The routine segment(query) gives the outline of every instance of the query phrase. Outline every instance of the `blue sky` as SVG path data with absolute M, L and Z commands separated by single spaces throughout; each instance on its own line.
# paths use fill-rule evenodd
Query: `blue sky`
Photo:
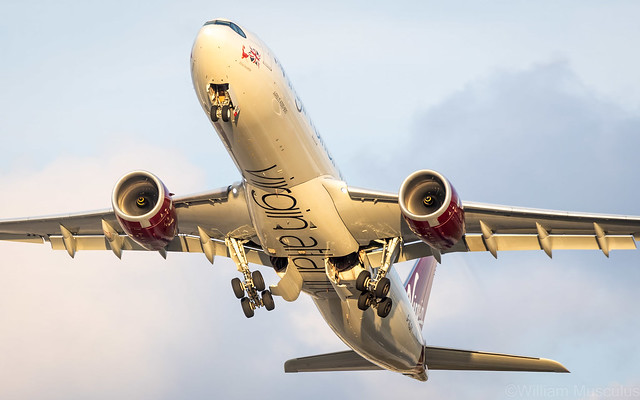
M 396 191 L 405 176 L 419 168 L 437 169 L 450 179 L 464 200 L 546 208 L 639 215 L 636 153 L 640 143 L 640 58 L 634 46 L 640 36 L 640 5 L 633 1 L 567 1 L 326 2 L 316 5 L 293 2 L 3 2 L 0 6 L 0 136 L 1 219 L 108 207 L 112 186 L 120 175 L 139 167 L 155 172 L 177 194 L 227 185 L 240 177 L 195 99 L 189 74 L 189 51 L 201 23 L 215 17 L 229 17 L 260 36 L 280 59 L 349 184 Z M 110 254 L 79 253 L 74 260 L 47 247 L 1 244 L 0 296 L 0 397 L 14 399 L 126 398 L 155 399 L 256 396 L 321 398 L 341 392 L 343 398 L 384 395 L 490 399 L 519 397 L 622 398 L 640 387 L 640 353 L 635 339 L 640 328 L 638 252 L 614 252 L 609 260 L 597 252 L 556 252 L 552 261 L 542 252 L 501 253 L 496 261 L 488 254 L 447 255 L 438 270 L 424 335 L 434 345 L 547 357 L 561 361 L 572 371 L 571 375 L 433 372 L 426 384 L 386 372 L 284 375 L 282 365 L 287 358 L 344 349 L 306 297 L 292 304 L 278 301 L 276 310 L 246 321 L 228 283 L 236 274 L 233 264 L 219 258 L 212 268 L 202 256 L 186 255 L 125 254 L 121 262 Z M 265 269 L 267 280 L 274 284 L 275 276 Z

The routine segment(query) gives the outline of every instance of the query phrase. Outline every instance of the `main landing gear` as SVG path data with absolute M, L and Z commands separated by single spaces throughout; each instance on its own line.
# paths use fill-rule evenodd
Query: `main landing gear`
M 243 274 L 244 281 L 238 278 L 232 279 L 231 283 L 234 294 L 240 300 L 242 309 L 246 317 L 250 318 L 254 316 L 255 308 L 264 307 L 269 311 L 273 310 L 275 306 L 272 293 L 266 289 L 265 283 L 261 273 L 258 270 L 251 272 L 249 268 L 244 248 L 243 243 L 233 238 L 227 238 L 225 242 L 229 250 L 231 257 L 236 264 L 238 271 Z
M 208 88 L 208 92 L 211 104 L 210 113 L 210 117 L 213 122 L 217 122 L 220 118 L 224 122 L 228 122 L 233 118 L 237 117 L 239 110 L 232 103 L 229 93 L 229 83 L 225 84 L 210 84 Z
M 381 265 L 378 269 L 374 278 L 371 277 L 371 273 L 367 270 L 361 271 L 356 280 L 356 289 L 361 291 L 358 300 L 358 308 L 364 311 L 371 307 L 377 308 L 377 315 L 383 318 L 388 316 L 393 306 L 391 298 L 386 297 L 390 291 L 391 285 L 390 279 L 386 277 L 390 267 L 397 258 L 399 253 L 401 242 L 400 238 L 385 240 L 382 254 Z

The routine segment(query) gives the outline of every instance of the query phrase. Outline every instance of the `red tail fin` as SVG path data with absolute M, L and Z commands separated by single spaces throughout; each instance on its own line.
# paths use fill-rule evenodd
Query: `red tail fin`
M 409 275 L 405 283 L 405 289 L 412 304 L 416 316 L 419 322 L 421 328 L 423 327 L 425 314 L 437 264 L 435 258 L 430 256 L 418 260 Z

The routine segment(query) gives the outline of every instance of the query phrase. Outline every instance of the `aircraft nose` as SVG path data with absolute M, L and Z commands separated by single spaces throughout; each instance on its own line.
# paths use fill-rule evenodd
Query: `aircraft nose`
M 229 77 L 233 55 L 231 50 L 233 49 L 233 38 L 229 37 L 228 30 L 225 26 L 210 24 L 206 24 L 200 30 L 197 35 L 192 48 L 191 57 L 191 73 L 193 85 L 202 107 L 207 111 L 211 105 L 210 98 L 209 88 L 211 84 L 222 84 L 229 83 Z
M 228 70 L 231 64 L 232 56 L 230 49 L 230 41 L 229 35 L 225 26 L 215 25 L 210 24 L 202 27 L 198 33 L 194 42 L 191 54 L 191 61 L 192 77 L 194 85 L 214 83 L 225 83 L 228 79 Z
M 195 58 L 200 53 L 210 51 L 215 49 L 219 49 L 222 45 L 223 27 L 217 25 L 213 25 L 209 24 L 202 27 L 199 31 L 196 37 L 193 47 L 193 54 Z

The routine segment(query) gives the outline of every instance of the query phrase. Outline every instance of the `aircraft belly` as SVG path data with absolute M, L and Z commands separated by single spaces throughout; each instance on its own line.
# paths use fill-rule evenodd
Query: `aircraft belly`
M 346 255 L 358 250 L 358 244 L 346 228 L 335 208 L 333 201 L 320 181 L 326 178 L 337 178 L 339 174 L 296 94 L 278 65 L 270 70 L 236 57 L 234 52 L 240 51 L 241 47 L 226 45 L 218 48 L 221 59 L 236 60 L 223 67 L 199 63 L 194 71 L 194 84 L 203 108 L 207 113 L 211 105 L 205 90 L 211 82 L 228 84 L 237 115 L 228 122 L 219 121 L 211 122 L 242 175 L 247 189 L 247 201 L 259 241 L 266 253 L 271 256 L 286 257 L 299 269 L 304 281 L 303 290 L 313 296 L 324 296 L 333 289 L 325 274 L 324 261 L 326 257 Z
M 242 174 L 246 177 L 246 170 L 257 170 L 276 164 L 284 173 L 293 186 L 319 176 L 326 175 L 337 177 L 339 173 L 331 161 L 320 139 L 303 109 L 297 106 L 299 102 L 292 90 L 282 76 L 254 65 L 244 65 L 246 61 L 238 60 L 239 66 L 233 66 L 227 72 L 227 82 L 232 90 L 237 114 L 230 122 L 216 121 L 213 125 Z
M 324 258 L 347 255 L 358 250 L 358 244 L 343 223 L 334 206 L 331 198 L 321 182 L 326 178 L 316 178 L 296 186 L 290 186 L 286 178 L 276 167 L 258 172 L 248 172 L 246 184 L 247 202 L 258 237 L 263 248 L 270 256 L 287 257 L 300 269 L 312 269 L 324 272 Z
M 360 355 L 375 364 L 387 369 L 407 374 L 421 373 L 420 358 L 422 353 L 423 343 L 420 329 L 417 324 L 405 291 L 401 284 L 398 276 L 394 270 L 390 271 L 392 286 L 389 296 L 393 301 L 393 308 L 390 314 L 385 318 L 381 318 L 376 314 L 376 310 L 371 308 L 363 312 L 357 306 L 357 299 L 348 299 L 344 302 L 336 295 L 323 298 L 314 298 L 315 303 L 327 323 L 341 340 Z

